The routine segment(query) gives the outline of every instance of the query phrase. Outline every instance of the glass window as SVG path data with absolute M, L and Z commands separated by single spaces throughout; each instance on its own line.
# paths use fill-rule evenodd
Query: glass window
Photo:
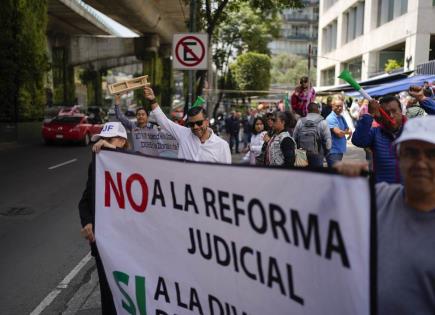
M 361 74 L 362 58 L 360 57 L 353 59 L 343 64 L 344 68 L 348 70 L 352 73 L 353 78 L 357 79 L 355 80 L 360 80 L 361 78 Z
M 327 86 L 334 85 L 335 79 L 335 67 L 332 67 L 322 71 L 321 78 L 321 85 L 323 86 Z
M 408 0 L 378 0 L 378 27 L 406 13 L 408 8 Z
M 364 2 L 360 2 L 357 6 L 350 8 L 344 15 L 344 30 L 345 34 L 344 41 L 349 42 L 359 36 L 363 34 L 364 24 Z

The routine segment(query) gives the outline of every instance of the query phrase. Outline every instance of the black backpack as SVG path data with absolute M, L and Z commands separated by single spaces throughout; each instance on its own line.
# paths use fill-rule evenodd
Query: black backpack
M 314 121 L 313 120 L 309 120 L 305 117 L 301 119 L 302 123 L 296 140 L 299 148 L 301 148 L 307 151 L 307 153 L 314 154 L 319 154 L 320 152 L 321 139 L 318 130 L 318 125 L 324 118 L 320 118 Z

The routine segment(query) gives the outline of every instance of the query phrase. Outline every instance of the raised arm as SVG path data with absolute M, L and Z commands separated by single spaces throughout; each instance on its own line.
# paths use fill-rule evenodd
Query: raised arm
M 427 114 L 431 115 L 435 115 L 435 100 L 429 97 L 426 97 L 423 92 L 423 88 L 418 86 L 411 86 L 408 92 L 409 94 L 417 99 L 422 109 L 423 108 Z
M 356 128 L 353 134 L 352 141 L 352 142 L 355 146 L 363 148 L 372 146 L 373 141 L 374 133 L 372 129 L 373 117 L 369 114 L 364 114 L 360 120 L 359 120 Z
M 121 95 L 117 94 L 115 96 L 115 115 L 117 119 L 121 122 L 126 129 L 132 130 L 134 127 L 133 123 L 121 112 L 120 107 L 120 96 Z
M 179 143 L 179 140 L 190 134 L 192 132 L 187 128 L 179 125 L 168 119 L 161 109 L 155 97 L 153 90 L 147 85 L 144 89 L 144 95 L 146 99 L 150 101 L 151 105 L 152 111 L 157 122 L 161 127 L 169 132 L 172 136 L 176 138 Z

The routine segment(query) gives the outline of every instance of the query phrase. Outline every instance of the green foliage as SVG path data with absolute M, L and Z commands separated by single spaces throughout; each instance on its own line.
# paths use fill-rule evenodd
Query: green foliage
M 97 78 L 98 74 L 95 70 L 89 69 L 82 69 L 79 74 L 79 78 L 82 84 L 84 85 L 88 85 L 89 83 L 93 83 Z
M 252 52 L 248 52 L 237 57 L 236 62 L 230 66 L 231 71 L 234 76 L 234 81 L 236 82 L 238 89 L 243 90 L 268 90 L 270 83 L 270 77 L 271 61 L 269 56 L 262 54 Z
M 304 58 L 300 56 L 289 54 L 280 54 L 273 57 L 272 56 L 271 82 L 276 83 L 292 85 L 296 85 L 299 83 L 299 79 L 303 76 L 307 76 L 308 66 L 308 61 Z M 316 75 L 314 69 L 312 68 L 310 72 L 310 78 L 313 83 Z
M 230 44 L 234 50 L 235 48 L 239 54 L 246 51 L 257 52 L 267 54 L 271 53 L 270 52 L 267 45 L 272 38 L 278 38 L 281 24 L 281 20 L 276 16 L 263 16 L 262 12 L 253 9 L 246 4 L 240 6 L 239 10 L 227 14 L 225 21 L 221 26 L 216 29 L 216 33 L 214 37 L 216 45 L 223 44 Z
M 394 70 L 395 69 L 402 68 L 403 66 L 403 60 L 399 61 L 394 59 L 388 59 L 387 62 L 384 67 L 385 72 L 390 72 Z
M 45 102 L 44 79 L 49 66 L 46 49 L 47 0 L 4 0 L 0 12 L 0 28 L 2 32 L 0 43 L 0 97 L 2 101 L 0 105 L 0 120 L 5 121 L 15 120 L 15 113 L 17 109 L 20 120 L 28 120 L 42 117 Z
M 255 1 L 239 0 L 237 1 L 229 1 L 225 10 L 221 14 L 214 25 L 209 24 L 208 31 L 213 30 L 211 41 L 214 46 L 213 60 L 218 70 L 221 71 L 227 66 L 228 62 L 234 55 L 249 51 L 270 54 L 267 44 L 275 38 L 279 37 L 281 22 L 280 12 L 285 8 L 292 7 L 298 7 L 302 5 L 302 1 L 279 1 L 275 0 L 263 1 Z M 213 23 L 214 19 L 210 18 L 208 23 Z

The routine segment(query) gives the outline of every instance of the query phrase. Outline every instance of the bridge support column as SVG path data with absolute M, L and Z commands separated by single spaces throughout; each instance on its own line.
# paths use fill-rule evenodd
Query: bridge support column
M 68 55 L 69 53 L 67 47 L 52 47 L 52 63 L 53 91 L 53 101 L 54 105 L 60 105 L 69 106 L 73 105 L 75 98 L 74 67 L 69 65 L 68 60 Z
M 83 71 L 80 76 L 82 83 L 86 85 L 87 89 L 87 106 L 102 106 L 102 78 L 104 71 L 100 70 L 95 70 L 92 68 L 88 68 Z
M 159 36 L 155 34 L 147 34 L 142 37 L 135 39 L 135 53 L 137 58 L 143 62 L 143 75 L 149 75 L 149 81 L 153 89 L 158 100 L 163 107 L 169 105 L 163 103 L 162 92 L 162 88 L 164 73 L 164 63 L 162 59 L 159 55 L 160 41 Z
M 171 56 L 172 46 L 170 45 L 164 45 L 160 47 L 160 55 L 162 62 L 162 73 L 161 96 L 161 101 L 162 105 L 171 108 L 172 103 L 173 87 L 173 73 Z

